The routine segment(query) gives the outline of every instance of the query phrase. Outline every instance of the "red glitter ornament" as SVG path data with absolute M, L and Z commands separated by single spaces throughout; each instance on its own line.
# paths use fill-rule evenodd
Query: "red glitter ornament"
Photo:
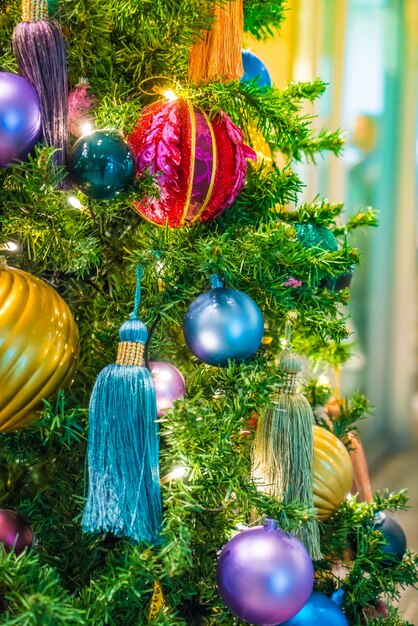
M 199 221 L 207 221 L 216 217 L 232 204 L 244 184 L 247 158 L 256 159 L 255 152 L 243 143 L 243 135 L 223 111 L 211 119 L 204 113 L 182 98 L 174 101 L 159 101 L 146 108 L 131 136 L 129 142 L 137 161 L 138 174 L 149 168 L 150 173 L 157 176 L 157 181 L 160 191 L 159 197 L 146 198 L 134 203 L 135 210 L 147 220 L 160 226 L 179 227 L 188 226 Z

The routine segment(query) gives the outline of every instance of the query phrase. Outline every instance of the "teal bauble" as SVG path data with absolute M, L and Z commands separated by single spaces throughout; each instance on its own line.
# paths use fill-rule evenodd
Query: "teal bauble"
M 128 188 L 133 182 L 135 173 L 134 160 L 128 145 L 119 132 L 110 130 L 96 130 L 81 137 L 74 145 L 71 151 L 69 162 L 69 167 L 71 179 L 84 194 L 91 198 L 99 200 L 110 200 Z
M 319 225 L 313 222 L 294 224 L 298 241 L 306 248 L 317 248 L 321 251 L 328 251 L 333 252 L 338 249 L 338 244 L 333 232 L 323 225 Z

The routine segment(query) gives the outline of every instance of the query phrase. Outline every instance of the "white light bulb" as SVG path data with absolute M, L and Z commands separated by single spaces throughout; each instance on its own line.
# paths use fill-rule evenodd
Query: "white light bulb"
M 330 382 L 330 380 L 328 376 L 324 374 L 323 374 L 319 376 L 318 381 L 319 385 L 328 386 L 329 386 Z
M 179 479 L 185 476 L 187 472 L 187 468 L 183 466 L 179 466 L 175 468 L 167 475 L 167 480 Z
M 81 210 L 83 207 L 82 203 L 80 201 L 77 197 L 73 196 L 69 196 L 68 199 L 69 204 L 75 208 L 79 210 Z
M 82 135 L 85 135 L 91 133 L 93 130 L 93 124 L 89 122 L 86 122 L 81 125 L 81 131 Z
M 13 241 L 9 241 L 4 245 L 4 249 L 10 252 L 14 252 L 18 250 L 18 245 L 17 243 Z
M 162 90 L 162 95 L 170 101 L 174 101 L 178 99 L 178 97 L 172 89 Z

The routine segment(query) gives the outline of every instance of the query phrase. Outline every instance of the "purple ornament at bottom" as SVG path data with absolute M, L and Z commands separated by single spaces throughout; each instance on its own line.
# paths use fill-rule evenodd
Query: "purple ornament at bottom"
M 156 361 L 149 364 L 155 388 L 158 416 L 159 417 L 163 416 L 167 411 L 173 408 L 174 401 L 184 398 L 186 391 L 185 381 L 183 376 L 179 370 L 174 366 L 166 362 L 162 362 Z
M 305 604 L 310 596 L 313 588 L 314 578 L 313 564 L 307 551 L 301 542 L 294 536 L 279 529 L 275 520 L 266 520 L 265 525 L 248 529 L 237 534 L 225 545 L 219 557 L 217 569 L 217 583 L 219 592 L 223 600 L 230 610 L 241 619 L 257 626 L 274 626 L 296 615 Z
M 18 556 L 26 548 L 31 548 L 33 541 L 33 533 L 31 527 L 27 522 L 20 514 L 13 510 L 7 509 L 0 509 L 0 543 L 2 543 L 6 552 L 10 552 L 13 549 Z

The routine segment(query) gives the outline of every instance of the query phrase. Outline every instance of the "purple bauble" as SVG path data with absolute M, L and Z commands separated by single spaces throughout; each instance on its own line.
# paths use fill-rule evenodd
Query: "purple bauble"
M 173 407 L 173 401 L 184 398 L 186 390 L 185 381 L 179 370 L 171 364 L 164 362 L 150 362 L 150 369 L 154 382 L 158 414 L 158 418 L 162 416 Z
M 313 588 L 314 576 L 313 564 L 306 549 L 296 537 L 278 529 L 276 520 L 266 520 L 265 525 L 252 528 L 239 533 L 228 542 L 220 554 L 217 569 L 217 582 L 220 595 L 230 610 L 241 619 L 255 625 L 270 626 L 276 625 L 296 615 L 309 598 Z
M 0 541 L 4 546 L 6 552 L 10 552 L 13 549 L 18 556 L 25 548 L 31 548 L 33 541 L 33 533 L 30 526 L 20 514 L 13 510 L 5 509 L 0 509 Z
M 0 167 L 5 167 L 15 160 L 25 160 L 41 136 L 41 114 L 38 96 L 30 83 L 18 75 L 0 71 Z

